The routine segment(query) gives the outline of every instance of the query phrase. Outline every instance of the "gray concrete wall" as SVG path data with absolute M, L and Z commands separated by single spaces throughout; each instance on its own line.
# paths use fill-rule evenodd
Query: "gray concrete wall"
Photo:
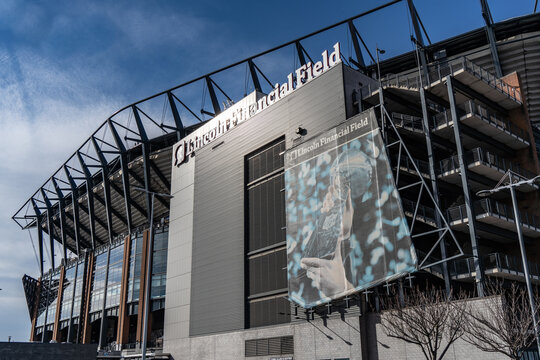
M 285 134 L 288 147 L 296 137 L 295 130 L 300 126 L 308 130 L 308 136 L 312 136 L 345 120 L 342 70 L 341 66 L 336 66 L 325 73 L 225 134 L 215 142 L 224 142 L 215 149 L 211 144 L 199 150 L 195 155 L 196 159 L 194 188 L 195 194 L 194 213 L 191 305 L 190 310 L 190 335 L 201 335 L 218 332 L 239 330 L 245 328 L 245 298 L 244 289 L 245 237 L 244 233 L 245 225 L 244 203 L 245 185 L 245 156 Z
M 295 360 L 331 359 L 338 358 L 348 358 L 352 360 L 361 360 L 361 349 L 359 333 L 359 322 L 358 317 L 349 317 L 345 322 L 338 318 L 328 320 L 326 328 L 321 320 L 316 320 L 309 323 L 304 321 L 300 323 L 268 327 L 203 336 L 197 336 L 179 340 L 169 344 L 166 351 L 172 354 L 175 360 L 233 360 L 244 359 L 245 340 L 292 335 L 294 339 L 294 355 L 291 354 Z M 246 359 L 267 360 L 273 358 L 287 357 L 284 355 L 273 355 L 271 356 L 250 357 Z
M 66 359 L 89 360 L 93 360 L 97 358 L 97 344 L 90 344 L 86 345 L 80 344 L 43 343 L 28 343 L 6 342 L 0 342 L 0 360 L 53 360 Z
M 164 343 L 166 347 L 169 342 L 189 336 L 189 322 L 191 287 L 191 270 L 193 230 L 193 202 L 195 158 L 191 157 L 181 168 L 172 167 L 171 193 L 174 197 L 171 201 L 167 265 L 167 279 L 164 324 Z

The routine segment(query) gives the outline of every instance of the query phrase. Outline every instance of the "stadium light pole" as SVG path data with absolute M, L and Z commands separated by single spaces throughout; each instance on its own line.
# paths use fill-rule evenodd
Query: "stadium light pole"
M 153 245 L 153 237 L 154 233 L 153 228 L 154 204 L 155 196 L 158 196 L 170 199 L 174 197 L 169 194 L 155 192 L 144 189 L 145 188 L 133 187 L 134 190 L 146 193 L 151 195 L 151 203 L 150 210 L 151 208 L 149 223 L 149 242 L 146 261 L 147 263 L 146 269 L 145 290 L 144 298 L 145 298 L 143 314 L 144 314 L 143 321 L 143 325 L 142 348 L 141 347 L 142 354 L 141 359 L 146 360 L 147 341 L 148 331 L 148 325 L 149 307 L 151 287 L 151 273 Z
M 527 258 L 525 251 L 524 241 L 521 227 L 522 225 L 517 203 L 515 188 L 522 185 L 533 185 L 536 181 L 540 180 L 540 175 L 535 176 L 534 178 L 520 181 L 514 183 L 512 177 L 513 173 L 509 169 L 503 178 L 508 176 L 509 184 L 504 186 L 496 186 L 495 188 L 488 190 L 483 190 L 476 193 L 477 196 L 482 197 L 486 197 L 503 190 L 509 189 L 511 194 L 513 212 L 514 214 L 514 220 L 517 232 L 521 255 L 525 278 L 531 311 L 533 318 L 533 322 L 534 332 L 537 344 L 537 349 L 540 356 L 540 338 L 538 332 L 538 320 L 535 301 L 534 299 L 530 277 Z

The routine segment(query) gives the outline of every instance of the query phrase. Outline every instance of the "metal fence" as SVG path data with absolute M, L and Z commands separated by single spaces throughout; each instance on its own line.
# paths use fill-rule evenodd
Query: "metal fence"
M 514 221 L 513 210 L 512 206 L 496 201 L 489 199 L 483 199 L 474 202 L 474 211 L 476 216 L 484 214 L 497 216 L 508 221 Z M 460 205 L 447 210 L 447 217 L 451 222 L 460 220 L 462 221 L 468 218 L 465 205 Z M 519 211 L 521 219 L 522 225 L 538 229 L 540 229 L 540 217 L 536 216 L 524 211 Z
M 475 148 L 465 153 L 465 162 L 468 166 L 473 163 L 480 162 L 485 165 L 499 169 L 503 174 L 510 170 L 511 171 L 523 180 L 533 178 L 535 174 L 521 167 L 516 163 L 491 152 L 485 150 L 481 148 Z M 437 165 L 437 170 L 438 174 L 442 174 L 453 171 L 459 170 L 459 160 L 457 154 L 451 157 L 440 161 Z

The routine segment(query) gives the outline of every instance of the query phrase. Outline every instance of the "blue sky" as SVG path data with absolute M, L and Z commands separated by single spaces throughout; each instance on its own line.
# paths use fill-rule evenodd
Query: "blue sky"
M 11 219 L 14 212 L 109 115 L 125 105 L 318 29 L 385 3 L 375 0 L 322 2 L 274 1 L 270 2 L 201 0 L 197 1 L 28 1 L 2 0 L 0 6 L 0 215 L 0 341 L 6 341 L 9 335 L 16 341 L 26 341 L 29 335 L 30 323 L 20 279 L 24 273 L 38 277 L 38 267 L 28 232 L 21 231 Z M 469 0 L 437 1 L 433 0 L 414 0 L 433 42 L 483 26 L 479 1 Z M 410 27 L 405 1 L 355 23 L 373 53 L 376 46 L 387 49 L 387 58 L 412 49 L 409 39 Z M 534 0 L 490 0 L 493 17 L 497 21 L 531 13 L 534 7 Z M 321 49 L 331 48 L 341 31 L 307 42 L 306 47 Z M 277 57 L 260 63 L 261 68 L 273 72 L 277 62 L 293 63 L 293 53 L 283 53 Z M 293 65 L 288 64 L 285 74 L 292 70 Z

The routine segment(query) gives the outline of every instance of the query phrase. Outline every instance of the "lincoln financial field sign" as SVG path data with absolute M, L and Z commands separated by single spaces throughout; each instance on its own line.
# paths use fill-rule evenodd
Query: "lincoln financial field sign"
M 334 128 L 287 151 L 285 155 L 285 171 L 287 230 L 287 251 L 289 290 L 289 298 L 303 307 L 308 308 L 400 276 L 416 269 L 416 257 L 386 152 L 373 110 L 368 110 Z
M 287 81 L 281 84 L 276 83 L 273 90 L 266 94 L 254 92 L 225 110 L 204 125 L 202 129 L 188 136 L 177 145 L 174 155 L 174 166 L 180 166 L 188 156 L 248 119 L 272 105 L 306 84 L 341 62 L 340 51 L 340 44 L 336 43 L 333 47 L 333 51 L 330 54 L 326 49 L 321 55 L 321 60 L 314 63 L 310 62 L 303 65 L 287 76 Z

